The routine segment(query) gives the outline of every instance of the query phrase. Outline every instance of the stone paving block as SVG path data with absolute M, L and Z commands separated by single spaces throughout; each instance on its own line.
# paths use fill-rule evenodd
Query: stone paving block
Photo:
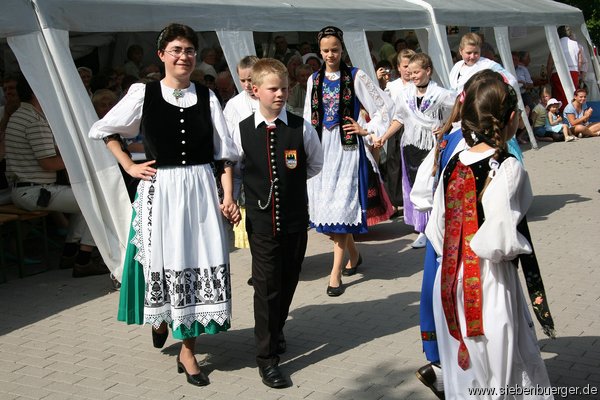
M 74 387 L 79 388 L 77 387 L 96 389 L 96 390 L 105 391 L 115 385 L 115 382 L 95 378 L 91 377 L 86 377 L 75 384 Z
M 42 387 L 36 387 L 14 384 L 10 384 L 10 387 L 3 389 L 7 391 L 7 393 L 14 395 L 22 396 L 26 398 L 33 399 L 41 399 L 51 393 L 48 390 Z

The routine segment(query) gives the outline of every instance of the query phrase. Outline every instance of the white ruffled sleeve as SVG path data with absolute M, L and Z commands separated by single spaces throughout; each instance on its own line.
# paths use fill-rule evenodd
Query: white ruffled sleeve
M 530 243 L 517 231 L 517 225 L 525 215 L 533 199 L 529 178 L 527 173 L 517 159 L 510 157 L 501 164 L 496 175 L 489 184 L 482 198 L 482 203 L 485 215 L 485 220 L 471 241 L 470 245 L 474 252 L 481 258 L 497 262 L 511 260 L 520 254 L 530 254 L 532 250 Z
M 238 161 L 239 157 L 238 151 L 228 127 L 227 123 L 223 114 L 221 106 L 218 99 L 212 90 L 209 90 L 209 98 L 211 115 L 213 127 L 214 159 L 219 160 Z
M 360 68 L 356 73 L 354 81 L 354 87 L 356 95 L 358 99 L 369 115 L 370 120 L 364 128 L 368 131 L 374 133 L 377 137 L 381 137 L 390 125 L 393 110 L 390 107 L 391 101 L 385 101 L 387 96 Z M 309 78 L 309 85 L 312 81 Z M 312 86 L 306 86 L 309 88 Z
M 100 139 L 113 134 L 118 134 L 125 138 L 134 138 L 139 134 L 146 86 L 142 82 L 131 85 L 127 93 L 103 118 L 92 125 L 88 136 L 93 139 Z

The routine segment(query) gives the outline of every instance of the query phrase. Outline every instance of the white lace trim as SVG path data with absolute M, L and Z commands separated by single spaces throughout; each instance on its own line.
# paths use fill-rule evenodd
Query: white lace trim
M 172 327 L 173 331 L 177 329 L 182 325 L 189 329 L 195 321 L 206 327 L 213 321 L 222 327 L 227 321 L 228 323 L 231 313 L 231 307 L 227 307 L 229 308 L 226 310 L 211 312 L 206 312 L 184 315 L 174 318 L 172 317 L 171 312 L 167 310 L 156 314 L 144 314 L 144 324 L 151 324 L 154 328 L 158 329 L 163 322 L 168 324 L 173 323 Z
M 380 113 L 382 123 L 387 127 L 390 123 L 389 118 L 389 114 L 387 109 L 387 105 L 384 99 L 381 95 L 380 90 L 370 78 L 363 72 L 359 70 L 357 73 L 357 76 L 367 89 L 369 95 L 375 103 L 377 109 Z

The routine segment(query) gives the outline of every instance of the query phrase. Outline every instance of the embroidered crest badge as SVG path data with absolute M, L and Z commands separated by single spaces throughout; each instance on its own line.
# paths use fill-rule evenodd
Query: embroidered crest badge
M 297 166 L 297 151 L 295 150 L 285 150 L 285 159 L 286 167 L 290 169 L 295 169 Z

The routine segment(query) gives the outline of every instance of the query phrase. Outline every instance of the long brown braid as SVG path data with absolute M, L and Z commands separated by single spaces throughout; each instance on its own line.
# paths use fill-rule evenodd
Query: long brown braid
M 462 92 L 458 95 L 450 115 L 444 124 L 437 133 L 436 138 L 436 142 L 434 164 L 432 171 L 432 177 L 437 174 L 439 167 L 439 158 L 440 148 L 444 135 L 449 134 L 453 127 L 453 123 L 460 121 L 462 105 L 464 101 L 465 91 L 468 90 L 471 85 L 477 82 L 488 80 L 503 80 L 501 75 L 489 69 L 485 69 L 474 74 L 465 84 Z
M 475 82 L 465 91 L 464 102 L 461 109 L 461 125 L 464 139 L 470 147 L 483 142 L 496 149 L 493 158 L 498 161 L 502 153 L 507 151 L 507 139 L 504 129 L 510 120 L 511 113 L 517 109 L 517 97 L 513 88 L 505 82 L 500 74 L 495 73 L 500 78 Z M 489 175 L 479 196 L 479 201 L 491 180 Z

